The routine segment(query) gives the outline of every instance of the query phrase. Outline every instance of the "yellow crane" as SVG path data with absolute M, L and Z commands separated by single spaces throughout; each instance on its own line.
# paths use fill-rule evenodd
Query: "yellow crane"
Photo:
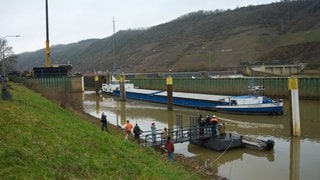
M 46 52 L 45 50 L 46 56 L 46 67 L 51 67 L 50 56 L 50 52 L 49 37 L 49 32 L 48 17 L 48 0 L 46 0 Z

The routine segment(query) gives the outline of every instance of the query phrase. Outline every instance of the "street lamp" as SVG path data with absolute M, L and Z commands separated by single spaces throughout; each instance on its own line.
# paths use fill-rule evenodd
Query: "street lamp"
M 20 37 L 20 35 L 7 35 L 1 38 L 2 40 L 1 49 L 2 57 L 1 61 L 2 67 L 2 75 L 1 79 L 2 85 L 2 97 L 4 100 L 4 98 L 6 94 L 9 95 L 7 91 L 6 75 L 5 62 L 5 42 L 6 38 L 11 37 Z
M 209 52 L 208 54 L 209 58 L 208 56 L 209 64 L 209 76 L 212 76 L 212 51 L 207 51 Z M 231 52 L 234 50 L 232 49 L 222 49 L 216 52 L 220 52 L 223 53 L 227 52 Z M 202 49 L 206 49 L 205 45 L 204 47 L 203 45 Z M 215 55 L 215 52 L 214 53 Z

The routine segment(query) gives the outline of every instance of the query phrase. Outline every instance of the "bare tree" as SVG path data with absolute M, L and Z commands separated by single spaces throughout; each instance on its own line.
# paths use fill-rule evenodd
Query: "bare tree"
M 6 71 L 1 73 L 3 76 L 5 73 L 7 74 L 13 70 L 13 65 L 16 61 L 17 57 L 14 53 L 11 46 L 9 46 L 7 40 L 4 38 L 0 37 L 0 51 L 1 67 L 1 71 Z M 2 67 L 4 63 L 5 67 L 5 68 Z

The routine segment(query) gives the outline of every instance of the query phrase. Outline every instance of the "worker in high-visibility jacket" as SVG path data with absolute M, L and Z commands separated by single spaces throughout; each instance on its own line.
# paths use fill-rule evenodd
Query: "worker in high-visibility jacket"
M 211 128 L 212 136 L 216 136 L 217 134 L 216 130 L 217 128 L 218 119 L 214 114 L 210 120 L 210 124 Z

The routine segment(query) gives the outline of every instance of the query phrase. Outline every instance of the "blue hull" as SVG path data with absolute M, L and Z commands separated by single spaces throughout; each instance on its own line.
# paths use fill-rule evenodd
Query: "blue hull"
M 264 114 L 275 115 L 279 115 L 283 114 L 283 103 L 284 102 L 280 101 L 275 102 L 269 99 L 266 99 L 264 103 L 259 104 L 255 104 L 235 105 L 219 105 L 215 107 L 216 112 L 217 111 L 230 113 L 251 114 Z
M 232 113 L 241 114 L 262 114 L 275 115 L 279 115 L 283 114 L 283 107 L 281 106 L 273 106 L 275 107 L 271 107 L 255 108 L 254 107 L 248 108 L 237 108 L 235 107 L 231 109 L 232 108 L 219 108 L 215 107 L 214 110 L 220 112 Z

